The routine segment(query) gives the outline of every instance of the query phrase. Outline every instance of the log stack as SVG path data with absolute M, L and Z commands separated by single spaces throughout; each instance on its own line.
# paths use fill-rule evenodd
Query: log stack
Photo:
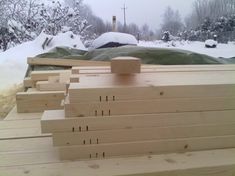
M 145 155 L 203 150 L 231 148 L 235 148 L 235 66 L 231 65 L 181 66 L 145 66 L 141 68 L 140 60 L 135 58 L 117 58 L 111 61 L 111 67 L 73 67 L 70 79 L 70 83 L 66 97 L 63 103 L 65 109 L 59 110 L 53 110 L 45 111 L 41 120 L 42 133 L 53 133 L 53 145 L 58 148 L 61 159 L 66 160 L 104 158 L 124 156 Z

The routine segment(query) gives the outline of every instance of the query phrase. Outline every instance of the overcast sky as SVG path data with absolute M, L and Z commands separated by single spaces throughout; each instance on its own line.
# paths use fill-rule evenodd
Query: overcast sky
M 118 20 L 123 23 L 123 10 L 120 9 L 124 6 L 124 2 L 128 8 L 126 13 L 127 17 L 127 23 L 129 23 L 133 22 L 139 25 L 142 25 L 146 23 L 153 29 L 158 29 L 161 23 L 163 13 L 166 8 L 166 7 L 170 5 L 174 10 L 178 9 L 183 19 L 186 15 L 190 13 L 194 0 L 84 0 L 84 3 L 89 4 L 95 14 L 103 19 L 109 21 L 107 20 L 111 21 L 113 15 L 116 15 Z

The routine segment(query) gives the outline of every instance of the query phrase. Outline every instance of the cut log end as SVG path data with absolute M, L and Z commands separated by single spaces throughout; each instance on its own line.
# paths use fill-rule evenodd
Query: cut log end
M 116 57 L 111 60 L 111 72 L 114 74 L 131 74 L 140 73 L 141 71 L 141 59 L 133 57 Z

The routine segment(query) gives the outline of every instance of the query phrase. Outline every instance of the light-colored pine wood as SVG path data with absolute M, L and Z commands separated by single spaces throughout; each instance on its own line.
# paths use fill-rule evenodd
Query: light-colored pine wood
M 89 128 L 89 131 L 106 130 L 128 129 L 143 128 L 178 126 L 195 125 L 206 124 L 215 124 L 222 125 L 231 123 L 235 123 L 235 110 L 231 111 L 220 111 L 198 112 L 171 113 L 150 114 L 138 115 L 131 115 L 103 117 L 98 117 L 70 118 L 65 118 L 64 110 L 53 110 L 49 111 L 45 111 L 43 115 L 41 120 L 41 124 L 42 132 L 45 133 L 68 132 L 73 132 L 85 131 Z
M 46 110 L 50 110 L 61 109 L 65 108 L 61 105 L 62 100 L 41 100 L 43 101 L 38 101 L 31 103 L 33 102 L 22 102 L 18 104 L 17 105 L 17 112 L 20 113 L 37 113 L 45 111 Z
M 34 81 L 48 81 L 48 77 L 51 76 L 59 76 L 61 72 L 62 73 L 71 73 L 71 70 L 49 70 L 45 71 L 32 71 L 30 75 L 31 75 L 31 79 Z
M 119 143 L 88 145 L 83 145 L 60 147 L 59 150 L 60 158 L 64 160 L 84 159 L 107 158 L 114 157 L 144 155 L 164 153 L 183 152 L 205 150 L 211 149 L 231 148 L 235 147 L 235 136 L 218 136 L 214 137 L 206 137 L 192 138 L 170 139 L 165 140 L 145 141 Z
M 27 138 L 31 138 L 46 137 L 51 136 L 51 134 L 42 134 L 40 128 L 36 128 L 38 127 L 34 128 L 20 128 L 10 129 L 12 130 L 6 129 L 0 130 L 0 140 L 17 139 Z
M 20 92 L 16 94 L 16 100 L 19 101 L 26 101 L 37 100 L 35 101 L 40 100 L 51 100 L 64 99 L 65 96 L 64 91 L 46 91 L 42 92 L 36 91 L 38 92 Z
M 31 138 L 24 138 L 16 139 L 0 140 L 0 153 L 9 152 L 24 152 L 35 151 L 33 152 L 40 151 L 51 151 L 55 150 L 53 147 L 52 137 L 51 136 L 45 137 L 41 136 L 43 137 Z
M 65 97 L 65 93 L 63 91 L 59 91 L 51 92 L 45 91 L 47 92 L 23 92 L 17 93 L 16 97 L 17 107 L 17 112 L 19 113 L 23 113 L 42 112 L 46 110 L 61 109 L 62 109 L 61 102 L 64 98 Z
M 74 74 L 73 73 L 70 77 L 70 83 L 79 83 L 79 76 Z
M 89 66 L 91 67 L 87 66 L 82 66 L 84 67 L 72 67 L 71 72 L 72 70 L 72 74 L 79 74 L 81 70 L 82 71 L 85 70 L 83 71 L 90 70 L 90 71 L 97 70 L 95 71 L 99 73 L 99 71 L 102 72 L 104 70 L 109 70 L 110 72 L 108 73 L 112 73 L 111 72 L 110 66 Z
M 7 130 L 7 129 L 9 130 L 17 128 L 41 128 L 40 119 L 36 119 L 22 120 L 18 119 L 20 120 L 4 120 L 0 121 L 0 130 Z
M 116 87 L 112 88 L 79 88 L 78 84 L 74 83 L 71 83 L 69 89 L 70 101 L 71 103 L 88 102 L 100 102 L 113 101 L 136 100 L 144 100 L 157 99 L 180 98 L 184 98 L 207 97 L 216 97 L 214 96 L 223 97 L 228 97 L 235 96 L 235 84 L 207 85 L 199 85 L 177 86 L 150 86 L 124 87 L 120 88 Z
M 42 153 L 30 155 L 10 154 L 8 156 L 9 160 L 4 160 L 5 162 L 1 164 L 0 171 L 1 175 L 11 175 L 24 176 L 28 173 L 33 176 L 42 176 L 40 175 L 50 176 L 55 174 L 60 175 L 77 176 L 78 174 L 89 176 L 130 176 L 199 176 L 231 176 L 235 174 L 235 164 L 234 149 L 227 149 L 225 150 L 216 150 L 208 151 L 190 152 L 178 154 L 170 154 L 145 156 L 141 157 L 118 158 L 103 160 L 81 161 L 67 162 L 65 163 L 58 160 L 55 153 Z M 35 164 L 27 164 L 31 162 Z
M 25 78 L 23 84 L 24 84 L 24 88 L 34 88 L 35 87 L 35 83 L 30 77 L 26 77 L 28 78 Z
M 47 81 L 38 81 L 36 84 L 36 86 L 37 90 L 42 91 L 66 91 L 67 85 L 67 83 L 50 83 Z
M 69 67 L 78 66 L 107 66 L 111 64 L 109 62 L 99 61 L 80 60 L 71 59 L 67 59 L 49 58 L 38 58 L 34 57 L 36 58 L 28 58 L 28 62 L 26 62 L 30 65 L 44 65 L 61 66 L 65 66 Z
M 42 115 L 42 112 L 38 113 L 17 113 L 17 107 L 15 106 L 6 117 L 4 120 L 5 121 L 20 120 L 22 120 L 22 123 L 24 120 L 35 119 L 41 119 Z
M 216 71 L 206 72 L 200 71 L 202 72 L 173 72 L 151 73 L 146 73 L 136 74 L 131 76 L 127 76 L 123 75 L 122 76 L 118 76 L 114 74 L 110 74 L 96 75 L 81 77 L 80 83 L 73 87 L 76 88 L 112 88 L 135 87 L 149 87 L 172 86 L 177 86 L 210 85 L 233 84 L 235 84 L 235 71 L 222 71 L 220 72 Z
M 49 76 L 48 79 L 48 83 L 58 83 L 60 78 L 59 76 Z
M 100 144 L 111 143 L 127 142 L 138 141 L 156 140 L 167 139 L 187 138 L 198 137 L 222 136 L 227 135 L 235 135 L 235 124 L 231 124 L 221 125 L 220 124 L 214 125 L 208 125 L 200 124 L 200 125 L 191 126 L 193 125 L 185 126 L 164 127 L 144 128 L 135 129 L 117 130 L 93 131 L 89 131 L 89 127 L 86 132 L 73 132 L 53 133 L 53 142 L 54 146 L 61 146 L 82 145 Z
M 124 115 L 147 114 L 162 113 L 167 113 L 172 112 L 170 113 L 178 112 L 213 111 L 235 110 L 235 97 L 226 98 L 222 97 L 209 98 L 205 98 L 201 97 L 202 98 L 188 98 L 168 99 L 154 100 L 132 101 L 121 101 L 107 102 L 103 102 L 71 103 L 67 101 L 65 103 L 65 117 L 76 117 L 99 116 L 103 116 Z
M 165 65 L 142 65 L 141 68 L 141 72 L 191 72 L 210 71 L 234 71 L 235 69 L 235 65 L 233 64 L 229 64 L 231 65 L 169 65 L 171 66 Z M 104 74 L 111 73 L 111 68 L 106 66 L 93 66 L 89 67 L 73 67 L 72 70 L 72 74 Z
M 112 59 L 111 60 L 111 73 L 120 74 L 127 74 L 140 73 L 141 71 L 141 59 L 132 57 L 117 57 Z
M 63 72 L 65 73 L 60 73 L 59 78 L 59 83 L 64 83 L 68 84 L 70 80 L 71 72 Z

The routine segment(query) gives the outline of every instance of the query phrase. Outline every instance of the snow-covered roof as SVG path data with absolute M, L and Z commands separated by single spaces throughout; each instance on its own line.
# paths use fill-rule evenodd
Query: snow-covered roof
M 103 34 L 99 37 L 93 41 L 91 48 L 94 49 L 100 48 L 101 47 L 109 43 L 116 43 L 124 45 L 137 45 L 138 43 L 138 42 L 134 36 L 129 34 L 116 32 L 108 32 Z

